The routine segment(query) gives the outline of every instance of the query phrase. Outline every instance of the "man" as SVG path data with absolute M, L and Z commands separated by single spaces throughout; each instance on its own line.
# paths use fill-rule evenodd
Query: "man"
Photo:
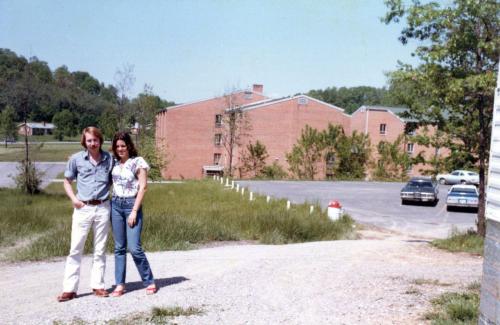
M 102 134 L 97 127 L 87 127 L 82 131 L 81 144 L 86 150 L 76 153 L 69 160 L 64 175 L 64 188 L 74 207 L 72 218 L 71 247 L 66 263 L 63 285 L 63 293 L 56 298 L 60 302 L 68 301 L 76 297 L 79 282 L 81 258 L 88 233 L 92 227 L 94 238 L 94 253 L 91 277 L 91 287 L 95 295 L 99 297 L 108 297 L 108 293 L 105 289 L 104 281 L 105 263 L 105 250 L 110 224 L 110 212 L 109 189 L 111 182 L 110 174 L 113 166 L 113 159 L 109 153 L 102 151 L 101 147 L 103 142 Z M 76 178 L 77 194 L 75 195 L 71 184 Z

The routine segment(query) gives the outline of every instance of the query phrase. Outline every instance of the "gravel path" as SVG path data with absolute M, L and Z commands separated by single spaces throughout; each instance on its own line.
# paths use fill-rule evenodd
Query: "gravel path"
M 164 307 L 170 306 L 197 307 L 205 312 L 201 315 L 176 317 L 173 321 L 178 324 L 423 324 L 422 315 L 428 310 L 430 299 L 443 292 L 463 289 L 468 283 L 481 280 L 482 258 L 465 254 L 451 254 L 431 247 L 424 241 L 373 231 L 364 231 L 362 240 L 322 242 L 275 246 L 259 245 L 240 245 L 205 248 L 195 250 L 152 253 L 148 255 L 160 288 L 156 295 L 147 297 L 139 282 L 138 274 L 129 258 L 128 273 L 129 291 L 120 298 L 95 298 L 88 287 L 91 261 L 90 256 L 84 259 L 78 299 L 65 303 L 57 303 L 55 297 L 60 293 L 64 264 L 62 258 L 52 262 L 0 264 L 0 287 L 3 293 L 0 297 L 0 324 L 51 324 L 56 320 L 68 322 L 77 318 L 96 323 L 150 310 L 153 306 Z M 111 285 L 113 276 L 113 258 L 108 256 L 107 284 Z M 415 284 L 416 279 L 427 279 L 427 284 Z

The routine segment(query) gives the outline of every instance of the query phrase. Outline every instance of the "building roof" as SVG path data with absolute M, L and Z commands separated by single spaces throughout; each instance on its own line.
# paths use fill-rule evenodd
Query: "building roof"
M 353 115 L 359 111 L 363 111 L 367 110 L 374 111 L 379 111 L 388 112 L 393 114 L 402 121 L 406 123 L 411 122 L 418 122 L 418 120 L 414 118 L 408 117 L 407 113 L 411 112 L 409 108 L 401 107 L 395 107 L 379 106 L 363 105 L 360 107 L 354 112 L 351 114 Z
M 50 123 L 38 122 L 26 122 L 27 126 L 33 129 L 53 129 L 55 128 L 54 124 Z M 19 127 L 24 125 L 24 123 L 22 123 L 18 124 L 18 128 Z
M 242 106 L 243 110 L 249 110 L 267 106 L 270 105 L 278 103 L 301 98 L 308 100 L 314 101 L 324 105 L 328 107 L 339 111 L 343 113 L 344 115 L 348 116 L 350 115 L 345 114 L 343 109 L 334 105 L 319 100 L 303 94 L 299 94 L 301 95 L 290 96 L 272 99 L 269 99 L 258 102 L 256 102 L 245 105 Z

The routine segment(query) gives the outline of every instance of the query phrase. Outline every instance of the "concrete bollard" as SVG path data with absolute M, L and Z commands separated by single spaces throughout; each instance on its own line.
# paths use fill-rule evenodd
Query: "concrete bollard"
M 312 204 L 310 207 L 310 213 L 311 215 L 314 211 L 314 207 Z
M 253 201 L 253 192 L 250 192 L 249 196 L 249 200 L 252 201 Z
M 245 189 L 246 188 L 242 187 L 241 191 L 242 197 L 244 195 Z
M 286 209 L 289 210 L 291 205 L 290 201 L 287 201 L 286 205 Z
M 270 201 L 270 196 L 268 196 L 270 195 L 266 196 L 266 202 L 269 203 Z

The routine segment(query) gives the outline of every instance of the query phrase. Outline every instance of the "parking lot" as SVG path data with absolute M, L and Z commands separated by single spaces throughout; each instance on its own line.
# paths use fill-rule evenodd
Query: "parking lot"
M 444 238 L 448 236 L 453 227 L 463 230 L 470 228 L 475 228 L 476 211 L 472 210 L 446 211 L 446 195 L 450 185 L 439 185 L 439 202 L 436 206 L 420 204 L 401 205 L 400 192 L 405 183 L 379 182 L 346 182 L 312 181 L 239 181 L 240 184 L 255 192 L 279 198 L 288 198 L 292 203 L 317 202 L 326 209 L 330 200 L 338 200 L 347 212 L 358 222 L 364 224 L 369 224 L 411 235 L 424 238 Z

